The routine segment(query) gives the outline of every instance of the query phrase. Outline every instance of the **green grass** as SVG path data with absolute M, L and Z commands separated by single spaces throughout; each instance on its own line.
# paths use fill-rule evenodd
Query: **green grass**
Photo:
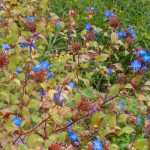
M 129 25 L 133 26 L 137 32 L 137 38 L 138 36 L 137 42 L 137 46 L 141 46 L 145 48 L 150 49 L 150 41 L 149 43 L 150 37 L 150 0 L 64 0 L 51 0 L 50 3 L 49 8 L 52 12 L 56 12 L 62 19 L 66 19 L 68 14 L 68 10 L 72 8 L 73 9 L 75 9 L 78 13 L 78 20 L 81 26 L 82 26 L 87 22 L 85 13 L 85 9 L 87 6 L 91 6 L 95 7 L 96 11 L 96 15 L 92 21 L 93 24 L 102 27 L 105 25 L 105 20 L 103 15 L 105 9 L 109 9 L 114 11 L 119 17 L 122 22 L 123 26 L 126 27 Z

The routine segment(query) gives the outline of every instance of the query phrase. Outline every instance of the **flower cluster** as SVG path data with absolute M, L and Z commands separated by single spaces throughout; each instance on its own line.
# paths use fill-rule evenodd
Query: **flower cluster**
M 142 48 L 138 49 L 137 49 L 135 53 L 136 55 L 136 60 L 132 61 L 130 67 L 132 68 L 133 72 L 137 72 L 142 71 L 144 72 L 148 70 L 148 66 L 150 63 L 150 52 L 148 50 L 140 49 Z
M 36 81 L 43 81 L 45 78 L 47 81 L 53 77 L 53 73 L 49 71 L 49 68 L 52 66 L 47 62 L 49 61 L 41 61 L 40 63 L 35 65 L 36 66 L 33 66 L 31 73 L 30 71 L 30 76 Z

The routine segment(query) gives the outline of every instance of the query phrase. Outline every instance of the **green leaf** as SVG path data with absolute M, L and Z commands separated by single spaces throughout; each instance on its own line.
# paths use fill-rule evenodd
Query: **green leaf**
M 95 128 L 100 127 L 101 122 L 103 117 L 105 116 L 103 112 L 96 112 L 96 113 L 92 115 L 91 122 L 91 126 L 93 127 L 97 127 Z
M 139 139 L 137 139 L 134 143 L 134 148 L 137 150 L 148 150 L 148 140 L 143 138 Z
M 127 126 L 123 128 L 122 128 L 120 132 L 120 135 L 125 134 L 130 134 L 134 132 L 134 128 L 130 127 L 131 126 Z
M 114 144 L 111 144 L 110 146 L 110 150 L 120 150 L 118 145 Z
M 97 97 L 98 95 L 98 93 L 93 89 L 91 88 L 87 88 L 82 91 L 82 95 L 88 98 L 93 99 Z
M 110 88 L 109 93 L 108 95 L 111 96 L 117 96 L 115 95 L 119 94 L 120 88 L 121 88 L 119 84 L 115 84 Z
M 28 147 L 26 145 L 20 144 L 22 145 L 19 145 L 17 150 L 28 150 Z
M 36 148 L 36 147 L 41 145 L 41 143 L 42 145 L 44 141 L 43 140 L 39 135 L 35 134 L 32 134 L 28 136 L 27 137 L 26 141 L 28 146 L 30 147 L 28 148 Z
M 102 62 L 106 61 L 109 56 L 108 54 L 101 54 L 101 55 L 96 57 L 96 61 L 98 62 Z

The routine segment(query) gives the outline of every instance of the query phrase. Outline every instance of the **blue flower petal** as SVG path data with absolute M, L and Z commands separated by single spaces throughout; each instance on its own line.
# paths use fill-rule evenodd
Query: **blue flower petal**
M 69 82 L 68 86 L 73 89 L 74 88 L 76 87 L 76 84 L 73 82 Z
M 12 119 L 12 121 L 15 125 L 19 127 L 19 125 L 20 127 L 22 123 L 22 119 L 18 117 L 14 116 Z
M 89 23 L 88 22 L 85 26 L 85 28 L 88 32 L 92 27 L 90 23 Z
M 3 49 L 7 51 L 11 48 L 9 44 L 4 44 L 2 45 L 2 49 Z
M 112 68 L 108 68 L 107 70 L 107 74 L 111 76 L 113 73 L 113 69 Z
M 79 146 L 79 139 L 76 133 L 71 130 L 67 130 L 67 134 L 69 138 L 73 145 L 74 144 L 75 146 Z
M 142 49 L 142 50 L 137 51 L 137 55 L 140 57 L 146 56 L 148 54 L 147 51 Z
M 127 33 L 123 31 L 119 31 L 118 33 L 117 31 L 118 38 L 121 39 L 125 38 L 127 34 L 125 34 Z
M 16 74 L 18 74 L 23 70 L 19 67 L 17 67 L 16 70 Z
M 147 55 L 143 57 L 144 62 L 146 63 L 150 63 L 150 56 L 148 55 Z
M 141 69 L 142 65 L 140 61 L 136 60 L 135 60 L 133 61 L 132 61 L 130 66 L 134 72 L 137 72 Z
M 26 19 L 30 22 L 34 22 L 36 18 L 35 16 L 27 16 Z
M 92 141 L 92 146 L 93 150 L 103 150 L 103 145 L 101 141 L 102 140 L 100 140 L 97 138 Z
M 106 10 L 104 13 L 104 16 L 108 18 L 113 16 L 114 15 L 110 10 Z

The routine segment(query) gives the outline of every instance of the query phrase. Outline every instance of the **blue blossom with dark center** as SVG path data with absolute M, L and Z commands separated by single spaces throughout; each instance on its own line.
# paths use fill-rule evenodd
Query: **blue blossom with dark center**
M 101 140 L 97 138 L 94 138 L 92 141 L 92 146 L 93 150 L 103 150 L 103 144 Z
M 67 130 L 67 133 L 68 137 L 73 145 L 75 146 L 79 146 L 80 145 L 79 138 L 76 133 L 71 130 Z
M 51 65 L 50 65 L 48 61 L 42 61 L 36 65 L 32 68 L 32 71 L 37 72 L 41 71 L 42 70 L 48 70 Z
M 92 29 L 92 27 L 90 23 L 88 23 L 85 25 L 85 29 L 88 31 Z
M 134 60 L 133 62 L 132 60 L 130 67 L 132 68 L 133 72 L 137 72 L 141 69 L 142 65 L 140 61 L 136 60 Z
M 55 104 L 59 106 L 63 106 L 64 100 L 62 96 L 61 95 L 61 90 L 58 89 L 54 94 L 53 99 L 53 100 L 55 103 Z
M 22 123 L 22 119 L 16 116 L 15 115 L 12 119 L 12 121 L 15 125 L 19 127 L 19 125 L 20 127 Z
M 16 70 L 16 74 L 17 74 L 21 73 L 22 69 L 19 67 L 17 67 Z
M 112 68 L 108 68 L 107 70 L 107 74 L 111 76 L 113 73 L 113 69 Z
M 9 51 L 11 48 L 9 44 L 4 44 L 3 43 L 2 48 L 4 51 Z
M 69 82 L 68 85 L 71 89 L 75 88 L 76 86 L 75 82 Z
M 119 39 L 124 39 L 127 35 L 127 33 L 123 31 L 120 31 L 118 32 L 117 33 Z
M 128 31 L 133 39 L 136 39 L 136 33 L 134 29 L 132 28 L 134 27 L 129 26 L 128 29 Z
M 28 16 L 26 17 L 27 21 L 32 22 L 34 22 L 36 18 L 35 16 Z
M 113 12 L 109 10 L 107 10 L 104 12 L 104 16 L 108 18 L 114 16 Z
M 150 63 L 150 55 L 146 55 L 142 57 L 144 62 L 146 63 Z

